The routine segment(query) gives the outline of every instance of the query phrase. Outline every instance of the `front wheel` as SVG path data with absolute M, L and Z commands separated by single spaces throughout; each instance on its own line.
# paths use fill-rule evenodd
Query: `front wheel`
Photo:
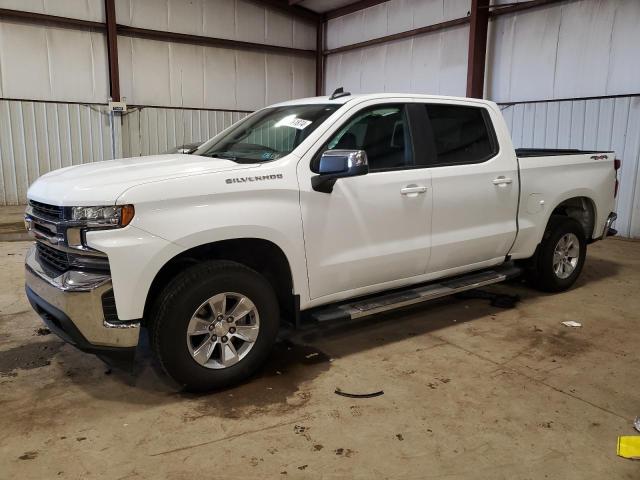
M 271 286 L 262 275 L 240 264 L 226 261 L 211 261 L 190 268 L 182 272 L 167 285 L 159 297 L 153 313 L 152 334 L 152 346 L 163 368 L 170 377 L 191 391 L 204 391 L 227 386 L 240 382 L 256 371 L 266 359 L 275 341 L 279 325 L 279 311 L 276 296 Z
M 532 262 L 528 277 L 531 284 L 542 291 L 553 292 L 559 292 L 569 289 L 575 282 L 580 274 L 584 264 L 586 255 L 586 242 L 583 227 L 575 219 L 558 215 L 553 215 L 550 220 L 542 241 Z

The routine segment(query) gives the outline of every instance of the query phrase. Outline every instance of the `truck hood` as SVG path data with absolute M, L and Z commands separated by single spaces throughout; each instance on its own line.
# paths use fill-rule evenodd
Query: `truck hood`
M 28 192 L 29 199 L 45 203 L 62 206 L 112 205 L 120 195 L 129 188 L 145 183 L 180 177 L 250 168 L 256 166 L 251 164 L 239 164 L 229 160 L 182 154 L 170 154 L 112 160 L 63 168 L 46 174 L 33 183 Z

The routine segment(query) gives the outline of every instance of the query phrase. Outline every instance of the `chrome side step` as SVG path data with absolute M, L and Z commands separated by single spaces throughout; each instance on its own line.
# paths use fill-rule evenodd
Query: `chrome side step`
M 519 276 L 523 269 L 512 264 L 508 264 L 493 269 L 476 272 L 432 283 L 370 297 L 357 300 L 351 300 L 345 303 L 321 307 L 308 313 L 310 318 L 318 322 L 356 319 L 412 305 L 447 296 L 457 293 L 504 281 Z

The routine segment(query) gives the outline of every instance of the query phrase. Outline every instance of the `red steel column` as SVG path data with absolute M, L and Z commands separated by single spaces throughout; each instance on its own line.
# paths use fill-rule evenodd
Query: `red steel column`
M 116 17 L 114 0 L 105 0 L 106 29 L 109 71 L 110 95 L 113 101 L 120 101 L 119 67 L 118 62 L 117 37 Z
M 318 22 L 316 28 L 317 32 L 316 39 L 316 96 L 320 96 L 323 95 L 324 87 L 324 64 L 325 60 L 324 51 L 324 38 L 325 22 Z
M 489 0 L 472 0 L 471 7 L 468 58 L 467 83 L 466 95 L 469 97 L 483 98 L 484 88 L 485 63 L 486 59 L 487 37 L 489 14 Z

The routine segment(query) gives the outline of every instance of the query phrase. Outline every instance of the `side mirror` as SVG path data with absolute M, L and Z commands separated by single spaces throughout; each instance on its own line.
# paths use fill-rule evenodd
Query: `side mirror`
M 320 159 L 319 166 L 319 174 L 311 178 L 312 188 L 317 191 L 330 194 L 337 179 L 364 175 L 368 173 L 369 169 L 367 156 L 365 150 L 328 150 L 323 153 Z

